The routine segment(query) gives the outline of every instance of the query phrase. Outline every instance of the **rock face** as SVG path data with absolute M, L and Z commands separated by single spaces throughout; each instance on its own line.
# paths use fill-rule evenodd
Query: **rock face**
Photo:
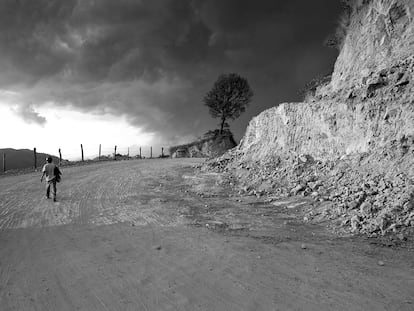
M 170 153 L 173 158 L 180 157 L 212 157 L 219 156 L 237 145 L 231 133 L 225 133 L 227 134 L 216 135 L 212 137 L 193 142 L 185 145 L 175 146 L 170 148 Z
M 312 97 L 301 103 L 285 103 L 265 111 L 252 119 L 239 146 L 220 158 L 207 164 L 207 168 L 233 172 L 239 178 L 241 189 L 253 189 L 257 192 L 274 193 L 281 195 L 310 195 L 318 202 L 324 202 L 323 209 L 316 207 L 310 210 L 307 219 L 324 218 L 335 220 L 348 232 L 376 235 L 405 230 L 414 225 L 414 23 L 411 14 L 414 10 L 414 2 L 410 0 L 373 0 L 369 1 L 353 1 L 348 29 L 329 84 L 320 86 Z
M 251 121 L 238 148 L 242 151 L 246 160 L 255 159 L 265 162 L 274 157 L 283 154 L 308 154 L 315 158 L 322 159 L 331 159 L 345 155 L 368 152 L 378 148 L 384 148 L 397 141 L 407 141 L 410 145 L 414 137 L 414 106 L 412 102 L 414 95 L 409 99 L 397 100 L 392 96 L 388 97 L 379 95 L 363 101 L 353 100 L 338 102 L 336 98 L 320 100 L 313 103 L 297 103 L 283 104 L 265 111 Z M 401 95 L 397 89 L 392 95 Z M 410 86 L 411 93 L 414 88 Z
M 372 0 L 368 1 L 362 0 L 353 0 L 350 4 L 352 9 L 351 16 L 343 46 L 337 59 L 332 77 L 332 88 L 336 90 L 352 85 L 365 84 L 371 72 L 379 72 L 384 69 L 386 70 L 398 64 L 403 60 L 413 55 L 414 37 L 414 29 L 413 25 L 414 11 L 414 2 L 411 0 Z

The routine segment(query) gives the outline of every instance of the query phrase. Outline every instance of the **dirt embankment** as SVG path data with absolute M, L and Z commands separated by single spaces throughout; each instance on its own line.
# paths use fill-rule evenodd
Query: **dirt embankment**
M 38 173 L 0 178 L 0 310 L 269 310 L 413 310 L 414 282 L 413 249 L 406 245 L 388 247 L 381 245 L 378 240 L 355 238 L 338 238 L 322 226 L 302 223 L 303 213 L 312 201 L 300 196 L 282 200 L 234 194 L 231 190 L 233 181 L 223 174 L 198 172 L 193 166 L 199 160 L 182 159 L 178 160 L 144 160 L 112 162 L 64 169 L 63 181 L 58 185 L 58 203 L 47 200 Z
M 210 158 L 219 156 L 223 154 L 230 149 L 236 146 L 237 144 L 234 139 L 233 135 L 230 130 L 226 130 L 221 134 L 218 129 L 213 131 L 210 131 L 205 134 L 203 139 L 198 140 L 184 145 L 173 146 L 169 148 L 169 152 L 172 158 L 187 157 L 201 157 Z
M 321 221 L 332 220 L 332 225 L 341 232 L 360 233 L 370 236 L 393 234 L 403 241 L 411 234 L 414 228 L 414 61 L 412 53 L 414 46 L 414 20 L 411 15 L 414 10 L 414 2 L 406 0 L 373 0 L 369 1 L 350 1 L 350 14 L 345 36 L 330 83 L 320 86 L 303 103 L 285 103 L 265 111 L 251 121 L 239 146 L 227 154 L 205 166 L 206 170 L 232 172 L 239 182 L 240 190 L 247 193 L 255 192 L 289 196 L 298 194 L 311 197 L 317 202 L 325 203 L 308 212 L 305 219 Z

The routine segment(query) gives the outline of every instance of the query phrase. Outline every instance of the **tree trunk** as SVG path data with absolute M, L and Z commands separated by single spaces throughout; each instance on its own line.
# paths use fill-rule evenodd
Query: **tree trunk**
M 223 134 L 223 130 L 226 118 L 225 120 L 225 117 L 222 117 L 221 121 L 220 134 Z

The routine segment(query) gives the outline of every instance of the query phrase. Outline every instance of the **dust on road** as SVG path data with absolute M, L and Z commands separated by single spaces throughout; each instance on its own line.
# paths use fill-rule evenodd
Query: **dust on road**
M 197 173 L 192 165 L 201 161 L 192 159 L 140 160 L 103 163 L 64 169 L 63 182 L 58 185 L 58 202 L 54 203 L 44 197 L 44 185 L 40 183 L 40 175 L 36 173 L 0 178 L 0 310 L 414 310 L 414 253 L 408 248 L 387 248 L 361 238 L 336 238 L 322 226 L 303 224 L 300 220 L 300 209 L 308 203 L 302 198 L 267 201 L 262 198 L 232 196 L 222 175 Z

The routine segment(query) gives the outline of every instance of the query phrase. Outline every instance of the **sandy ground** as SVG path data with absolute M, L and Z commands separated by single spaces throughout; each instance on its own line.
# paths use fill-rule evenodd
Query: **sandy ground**
M 282 200 L 231 195 L 227 182 L 221 175 L 195 173 L 193 165 L 201 161 L 192 159 L 139 160 L 104 163 L 64 169 L 63 181 L 58 186 L 58 203 L 44 197 L 44 183 L 40 184 L 40 173 L 34 173 L 0 178 L 0 310 L 414 310 L 414 251 L 409 246 L 387 247 L 376 241 L 359 238 L 340 238 L 332 235 L 321 225 L 302 224 L 299 211 L 309 203 L 305 198 L 293 198 Z

